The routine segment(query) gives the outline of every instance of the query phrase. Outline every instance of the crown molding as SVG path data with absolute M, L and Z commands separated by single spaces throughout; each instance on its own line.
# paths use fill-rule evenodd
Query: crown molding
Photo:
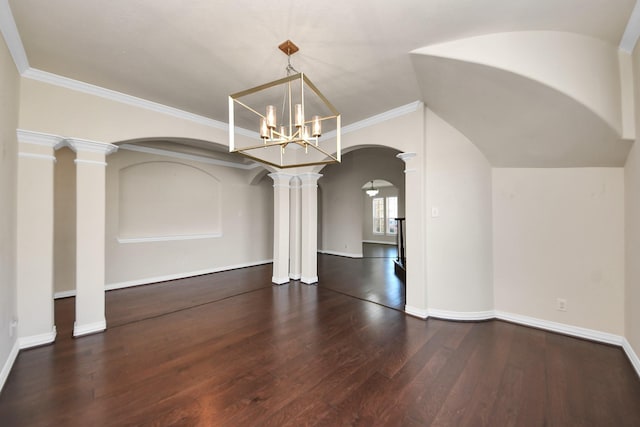
M 0 29 L 6 41 L 16 66 L 22 77 L 85 93 L 118 102 L 164 114 L 228 132 L 229 124 L 223 122 L 127 94 L 69 78 L 34 68 L 29 66 L 28 59 L 7 0 L 0 0 Z M 416 111 L 422 105 L 422 101 L 416 101 L 411 103 L 401 106 L 348 125 L 341 128 L 343 134 L 362 129 Z M 235 128 L 236 133 L 252 138 L 257 137 L 258 133 L 242 128 Z M 336 136 L 336 131 L 325 134 L 328 138 Z
M 624 51 L 628 53 L 632 53 L 635 47 L 640 36 L 640 2 L 637 1 L 631 14 L 623 35 L 620 42 L 619 48 Z
M 258 163 L 246 164 L 235 163 L 212 158 L 196 155 L 177 152 L 167 150 L 129 144 L 119 145 L 119 149 L 124 150 L 157 155 L 184 160 L 196 161 L 201 163 L 210 164 L 246 170 L 254 169 L 260 166 Z
M 27 56 L 18 31 L 9 5 L 8 0 L 0 0 L 0 31 L 2 34 L 18 71 L 18 73 L 23 74 L 29 67 Z
M 414 102 L 401 106 L 367 118 L 343 127 L 341 129 L 341 134 L 346 134 L 352 132 L 375 125 L 376 124 L 412 113 L 418 110 L 423 105 L 422 101 L 414 101 Z M 334 137 L 337 132 L 333 131 L 326 134 L 327 137 Z
M 96 96 L 137 107 L 165 114 L 190 121 L 210 127 L 228 131 L 228 124 L 212 119 L 172 107 L 102 87 L 33 68 L 28 68 L 22 74 L 23 77 Z

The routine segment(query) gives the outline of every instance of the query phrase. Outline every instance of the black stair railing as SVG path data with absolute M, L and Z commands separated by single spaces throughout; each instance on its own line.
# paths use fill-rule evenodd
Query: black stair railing
M 405 241 L 405 218 L 395 218 L 397 225 L 397 257 L 395 261 L 395 274 L 399 277 L 404 281 L 406 276 L 406 264 Z

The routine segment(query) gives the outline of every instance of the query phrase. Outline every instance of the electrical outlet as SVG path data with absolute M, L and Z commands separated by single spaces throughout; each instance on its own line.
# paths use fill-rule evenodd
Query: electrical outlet
M 567 311 L 567 303 L 566 299 L 561 298 L 557 298 L 557 307 L 556 307 L 558 311 Z
M 17 327 L 18 321 L 15 319 L 13 319 L 10 324 L 9 331 L 9 335 L 10 339 L 14 334 Z

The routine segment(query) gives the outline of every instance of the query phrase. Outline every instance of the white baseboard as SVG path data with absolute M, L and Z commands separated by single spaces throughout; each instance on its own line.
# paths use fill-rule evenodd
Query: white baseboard
M 8 356 L 0 372 L 0 392 L 1 392 L 13 366 L 18 355 L 19 351 L 19 346 L 17 338 L 13 346 L 10 351 Z
M 313 284 L 318 283 L 318 276 L 310 277 L 306 277 L 302 276 L 300 280 L 302 282 L 306 284 Z
M 487 320 L 495 318 L 495 312 L 491 310 L 476 312 L 458 312 L 434 309 L 428 309 L 427 311 L 429 317 L 441 318 L 441 319 L 461 321 L 480 321 Z
M 100 320 L 102 321 L 82 325 L 78 325 L 76 321 L 74 323 L 73 337 L 80 337 L 86 335 L 102 332 L 106 329 L 106 320 Z
M 287 276 L 283 277 L 279 277 L 281 278 L 273 277 L 272 278 L 272 283 L 279 285 L 285 284 L 290 282 L 290 278 Z
M 398 244 L 394 241 L 395 242 L 381 241 L 367 240 L 363 240 L 362 243 L 380 244 L 385 245 L 392 245 L 394 246 Z
M 23 337 L 18 338 L 18 345 L 20 350 L 43 345 L 49 344 L 54 342 L 57 334 L 56 326 L 53 326 L 52 330 L 49 332 L 41 334 Z
M 363 254 L 361 253 L 347 253 L 328 250 L 318 250 L 318 253 L 331 255 L 347 257 L 352 258 L 363 258 Z
M 546 330 L 576 337 L 604 343 L 622 346 L 624 338 L 621 336 L 594 330 L 555 322 L 525 316 L 496 310 L 495 313 L 495 318 L 511 322 Z
M 249 267 L 271 263 L 274 261 L 272 260 L 263 260 L 261 261 L 245 263 L 234 265 L 201 270 L 154 277 L 114 283 L 105 285 L 105 290 L 112 290 L 161 282 L 180 279 L 225 271 L 242 268 Z
M 487 320 L 493 318 L 553 332 L 598 342 L 619 346 L 623 349 L 639 377 L 640 377 L 640 359 L 626 338 L 622 336 L 590 329 L 545 320 L 507 312 L 496 310 L 492 310 L 480 312 L 456 312 L 433 309 L 424 310 L 409 306 L 405 306 L 405 313 L 424 319 L 430 316 L 447 320 L 463 320 L 470 321 Z
M 54 294 L 54 299 L 58 299 L 71 297 L 75 297 L 76 295 L 76 291 L 74 290 L 66 290 L 68 291 L 64 291 L 56 292 Z
M 192 277 L 236 269 L 261 265 L 270 263 L 274 260 L 263 260 L 260 261 L 216 268 L 175 274 L 148 278 L 122 282 L 118 282 L 105 285 L 105 289 L 106 291 L 119 289 L 155 283 Z M 54 293 L 54 299 L 72 297 L 76 296 L 76 290 L 69 290 Z
M 294 274 L 290 273 L 289 278 L 292 280 L 300 280 L 301 276 L 300 274 Z
M 633 349 L 631 345 L 625 337 L 623 340 L 622 347 L 639 377 L 640 377 L 640 359 Z
M 427 319 L 429 315 L 429 311 L 425 309 L 421 309 L 407 305 L 405 305 L 405 312 L 410 315 L 423 319 Z

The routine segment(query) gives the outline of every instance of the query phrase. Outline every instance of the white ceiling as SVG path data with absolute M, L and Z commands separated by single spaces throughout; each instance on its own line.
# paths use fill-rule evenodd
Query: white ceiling
M 458 108 L 442 90 L 430 90 L 440 85 L 454 88 L 450 78 L 464 76 L 462 68 L 448 76 L 443 72 L 435 73 L 440 79 L 416 75 L 409 52 L 425 46 L 472 36 L 508 31 L 547 30 L 578 33 L 601 39 L 615 46 L 619 45 L 636 0 L 438 0 L 356 0 L 342 1 L 274 0 L 268 1 L 246 0 L 109 0 L 8 0 L 30 67 L 128 94 L 221 121 L 227 122 L 227 95 L 285 75 L 286 58 L 276 47 L 288 38 L 302 49 L 291 58 L 298 71 L 304 71 L 342 114 L 345 125 L 423 98 L 428 93 L 445 119 L 447 110 Z M 491 130 L 472 120 L 468 123 L 453 123 L 471 139 L 487 137 Z M 510 138 L 528 130 L 515 125 L 508 131 Z M 616 164 L 624 153 L 602 154 Z M 435 61 L 428 66 L 441 69 L 450 65 Z

